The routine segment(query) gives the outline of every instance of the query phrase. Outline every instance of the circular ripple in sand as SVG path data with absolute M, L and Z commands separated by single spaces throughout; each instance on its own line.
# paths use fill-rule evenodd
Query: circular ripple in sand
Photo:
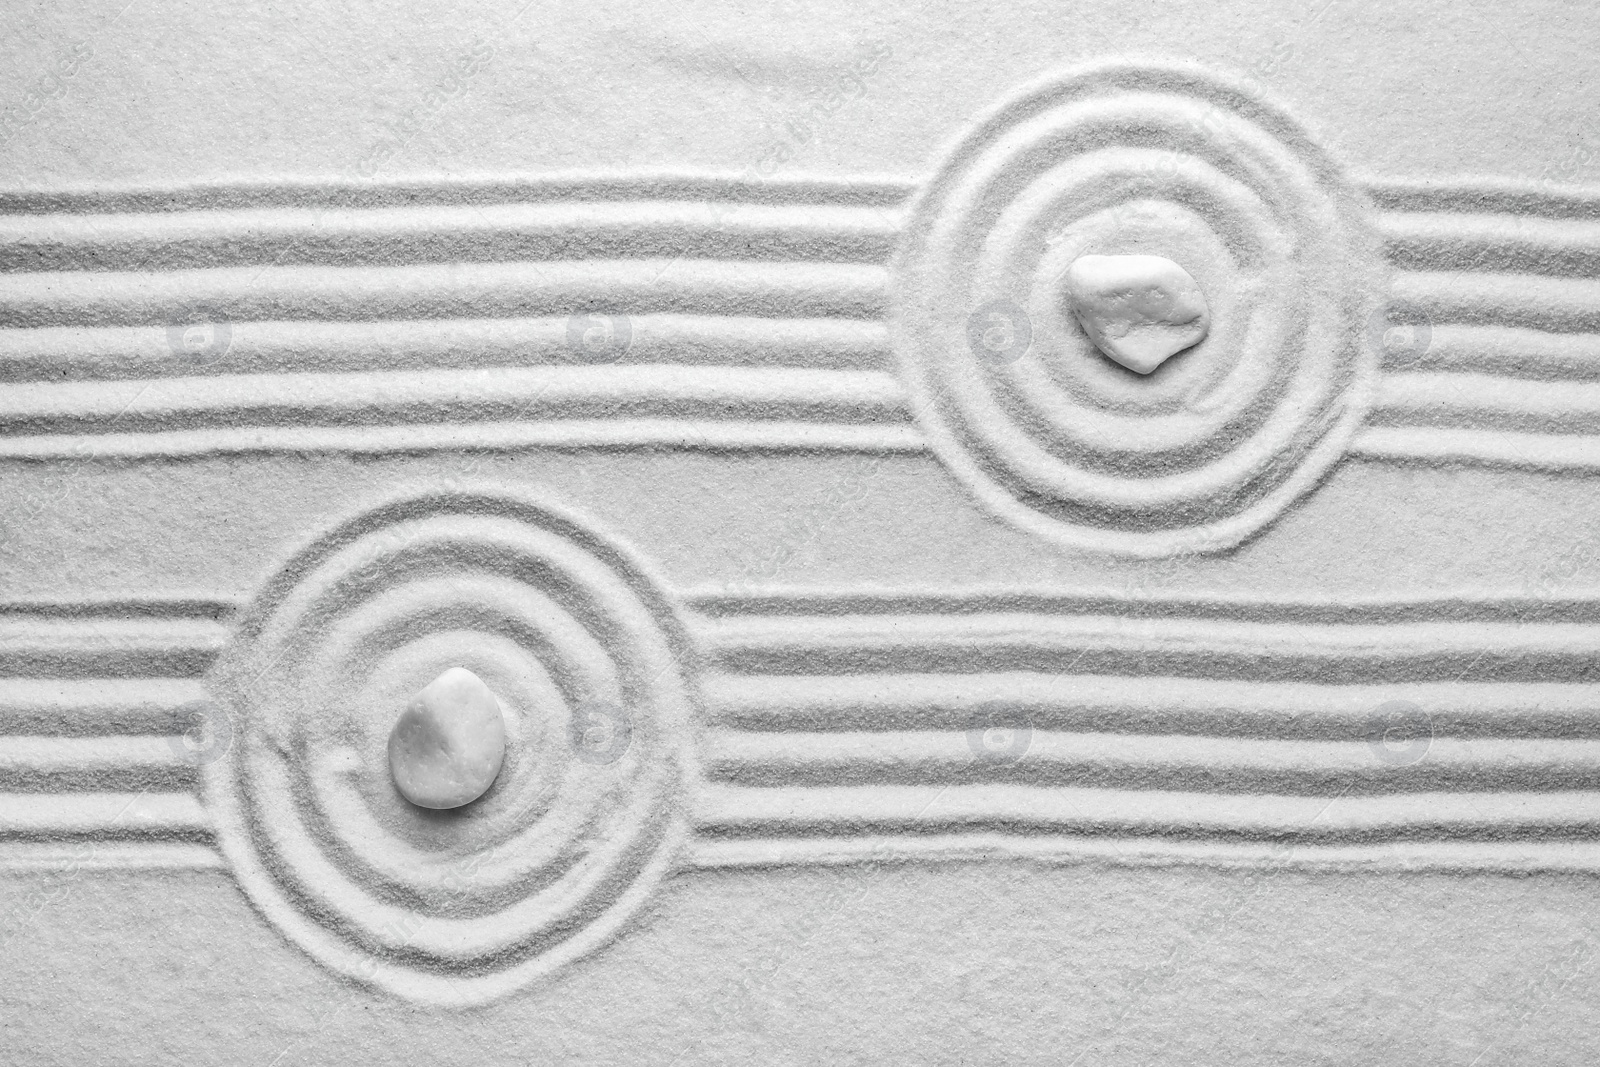
M 1264 526 L 1333 465 L 1363 413 L 1375 368 L 1360 334 L 1382 275 L 1360 205 L 1329 161 L 1294 122 L 1243 87 L 1191 68 L 1107 64 L 1034 86 L 980 120 L 950 153 L 916 202 L 895 267 L 894 341 L 920 418 L 938 454 L 992 509 L 1036 533 L 1075 545 L 1146 555 L 1228 547 Z M 1073 320 L 1063 281 L 1073 259 L 1089 254 L 1156 254 L 1178 262 L 1197 280 L 1212 310 L 1207 338 L 1144 377 L 1104 359 Z M 985 352 L 977 342 L 992 325 L 1000 342 Z
M 598 945 L 620 926 L 670 867 L 684 831 L 682 792 L 688 749 L 688 694 L 680 667 L 686 647 L 670 609 L 630 559 L 554 509 L 493 494 L 450 493 L 404 499 L 361 515 L 314 541 L 279 571 L 250 608 L 212 681 L 238 726 L 232 751 L 208 768 L 207 790 L 224 849 L 251 898 L 296 941 L 339 970 L 423 1001 L 473 1002 L 507 992 Z M 483 797 L 460 809 L 436 812 L 409 804 L 391 781 L 387 736 L 409 699 L 442 672 L 458 665 L 474 672 L 498 695 L 505 714 L 509 750 L 499 776 Z

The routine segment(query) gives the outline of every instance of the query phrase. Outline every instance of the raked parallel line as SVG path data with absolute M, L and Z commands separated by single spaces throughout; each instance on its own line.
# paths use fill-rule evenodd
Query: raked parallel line
M 201 314 L 210 321 L 271 320 L 364 321 L 403 319 L 559 316 L 588 311 L 635 314 L 684 314 L 810 318 L 880 319 L 885 312 L 887 275 L 883 267 L 863 264 L 643 258 L 626 260 L 341 266 L 274 265 L 157 271 L 72 271 L 0 274 L 0 327 L 167 326 Z
M 218 861 L 209 848 L 210 823 L 197 794 L 198 765 L 180 735 L 202 724 L 210 706 L 201 679 L 226 641 L 229 603 L 181 599 L 92 603 L 29 602 L 0 606 L 0 868 L 213 867 Z
M 275 425 L 356 425 L 446 421 L 471 422 L 517 419 L 672 418 L 690 422 L 725 419 L 880 424 L 908 421 L 906 392 L 896 378 L 881 372 L 802 369 L 713 368 L 652 365 L 629 367 L 536 367 L 305 374 L 261 374 L 134 381 L 17 383 L 0 390 L 0 444 L 6 436 L 83 431 L 114 425 L 119 432 Z
M 1336 683 L 1401 682 L 1452 679 L 1558 682 L 1600 681 L 1600 626 L 1555 622 L 1420 622 L 1340 625 L 1100 616 L 1065 617 L 1021 612 L 996 611 L 959 617 L 865 616 L 718 619 L 695 627 L 712 667 L 729 673 L 811 675 L 860 673 L 1042 671 Z
M 163 185 L 103 185 L 0 192 L 0 214 L 44 215 L 162 213 L 216 210 L 305 209 L 315 213 L 337 209 L 544 204 L 704 203 L 732 209 L 748 205 L 857 207 L 880 211 L 899 209 L 916 190 L 917 181 L 900 177 L 810 178 L 769 178 L 730 172 L 655 171 L 631 168 L 623 172 L 579 172 L 517 176 L 453 175 L 444 179 L 402 180 L 197 181 Z
M 584 315 L 529 318 L 412 319 L 381 321 L 258 321 L 229 323 L 222 338 L 204 332 L 195 340 L 215 346 L 191 355 L 184 347 L 184 331 L 163 326 L 0 328 L 0 383 L 65 382 L 273 373 L 339 373 L 393 370 L 659 365 L 753 367 L 773 369 L 890 370 L 893 362 L 886 324 L 873 320 L 652 314 L 627 316 L 626 322 Z
M 573 419 L 445 424 L 423 423 L 368 427 L 249 427 L 167 432 L 23 435 L 0 438 L 0 458 L 45 462 L 109 459 L 181 459 L 231 455 L 400 455 L 445 452 L 480 453 L 518 453 L 532 450 L 635 452 L 671 451 L 768 454 L 833 452 L 880 455 L 926 453 L 926 440 L 910 425 L 835 424 L 784 420 L 744 421 L 693 421 L 675 418 L 638 419 Z
M 1344 843 L 1399 839 L 1500 839 L 1548 837 L 1591 840 L 1600 829 L 1600 790 L 1387 793 L 1378 795 L 1270 795 L 1005 784 L 907 785 L 879 784 L 860 786 L 768 787 L 708 785 L 700 789 L 694 815 L 697 832 L 715 838 L 838 836 L 892 832 L 909 834 L 996 831 L 1030 834 L 1160 835 L 1267 841 Z
M 1450 842 L 1492 842 L 1530 852 L 1592 842 L 1600 828 L 1600 792 L 1581 790 L 1546 792 L 1421 792 L 1319 795 L 1256 794 L 1006 784 L 910 785 L 876 783 L 863 786 L 753 787 L 710 783 L 697 789 L 694 811 L 698 850 L 720 844 L 739 844 L 747 851 L 799 838 L 819 848 L 860 847 L 862 840 L 892 833 L 900 848 L 915 849 L 917 840 L 933 835 L 986 833 L 1025 842 L 1069 844 L 1074 837 L 1087 834 L 1104 842 L 1143 842 L 1146 847 L 1177 839 L 1193 848 L 1241 843 L 1324 846 L 1400 842 L 1422 845 Z M 187 794 L 111 792 L 72 794 L 0 793 L 0 866 L 6 866 L 8 845 L 19 842 L 206 841 L 210 829 L 199 800 Z
M 1600 739 L 1535 738 L 1467 738 L 1429 735 L 1426 727 L 1384 746 L 1382 730 L 1370 740 L 1359 736 L 1370 727 L 1350 731 L 1350 740 L 1318 741 L 1115 732 L 1091 733 L 1042 730 L 1019 725 L 1027 717 L 1001 714 L 988 721 L 1006 724 L 986 749 L 987 731 L 978 718 L 968 730 L 788 731 L 709 731 L 703 739 L 701 765 L 706 781 L 763 788 L 915 785 L 962 787 L 980 784 L 1180 790 L 1186 792 L 1337 796 L 1435 792 L 1469 793 L 1600 789 Z
M 649 202 L 576 201 L 560 204 L 417 205 L 372 208 L 260 207 L 160 213 L 0 214 L 0 272 L 162 270 L 259 264 L 354 265 L 663 258 L 882 263 L 890 256 L 900 227 L 898 213 L 877 208 L 820 204 L 736 204 L 679 201 Z
M 1006 594 L 730 594 L 686 590 L 691 631 L 709 658 L 701 694 L 706 719 L 691 802 L 699 837 L 688 862 L 709 865 L 1027 856 L 1147 862 L 1275 862 L 1273 848 L 1306 849 L 1298 862 L 1517 868 L 1594 866 L 1583 845 L 1600 831 L 1600 686 L 1586 679 L 1598 633 L 1595 604 L 1546 605 L 1559 621 L 1516 622 L 1520 601 L 1257 605 L 1248 600 L 1121 604 L 1127 615 L 1063 614 L 1064 609 L 1106 606 L 1094 594 L 1013 596 L 1038 610 L 995 611 Z M 224 638 L 229 605 L 178 601 L 145 605 L 20 604 L 0 614 L 0 868 L 92 862 L 72 851 L 75 841 L 134 866 L 207 866 L 208 826 L 191 761 L 174 735 L 204 713 L 200 676 Z M 1386 763 L 1368 735 L 1373 706 L 1395 700 L 1413 702 L 1432 716 L 1424 759 Z M 998 759 L 972 740 L 991 722 L 1028 731 L 1021 759 Z M 1133 674 L 1085 673 L 1085 649 L 1137 668 Z M 1159 673 L 1189 655 L 1210 664 L 1197 679 Z M 1332 684 L 1329 663 L 1350 661 L 1363 678 Z M 1032 670 L 991 662 L 999 649 L 1003 661 L 1042 655 Z M 1482 667 L 1464 680 L 1454 668 L 1466 656 Z M 891 671 L 871 657 L 895 649 Z M 905 649 L 925 670 L 907 674 Z M 1067 655 L 1079 673 L 1056 673 Z
M 1297 871 L 1386 874 L 1416 872 L 1458 874 L 1600 873 L 1600 840 L 1427 840 L 1397 839 L 1366 843 L 1331 843 L 1301 839 L 1268 841 L 1205 839 L 1155 834 L 1137 836 L 1071 833 L 1032 834 L 971 830 L 906 834 L 866 832 L 844 836 L 698 837 L 689 848 L 686 865 L 705 870 L 964 862 L 1151 867 L 1189 866 L 1252 871 Z
M 889 262 L 914 182 L 898 180 L 764 182 L 735 176 L 647 174 L 357 185 L 269 184 L 0 194 L 0 380 L 6 384 L 0 457 L 36 460 L 294 452 L 382 453 L 463 449 L 598 448 L 906 452 L 926 449 L 899 412 L 884 419 L 873 379 L 837 380 L 824 399 L 743 397 L 744 411 L 728 411 L 720 395 L 653 395 L 662 366 L 735 367 L 776 376 L 800 369 L 894 373 L 886 325 Z M 1367 182 L 1379 234 L 1395 268 L 1390 316 L 1426 330 L 1427 350 L 1390 352 L 1370 420 L 1350 448 L 1355 457 L 1388 462 L 1450 462 L 1553 471 L 1600 470 L 1600 227 L 1600 194 L 1513 183 Z M 562 417 L 518 406 L 516 378 L 542 367 L 587 374 L 593 360 L 614 361 L 616 402 L 553 390 L 542 401 Z M 227 324 L 222 354 L 187 355 L 172 329 L 199 318 Z M 573 316 L 626 317 L 626 337 L 587 348 L 573 337 Z M 470 384 L 405 378 L 469 371 L 506 379 L 492 399 Z M 138 390 L 125 410 L 113 384 L 120 379 Z
M 1276 681 L 1043 671 L 920 673 L 892 672 L 798 675 L 708 673 L 699 684 L 708 728 L 780 734 L 968 729 L 997 711 L 1035 730 L 1335 741 L 1364 738 L 1374 710 L 1392 702 L 1411 704 L 1432 715 L 1436 732 L 1471 739 L 1600 739 L 1600 684 L 1589 682 L 1510 682 L 1459 679 L 1331 684 L 1299 680 Z

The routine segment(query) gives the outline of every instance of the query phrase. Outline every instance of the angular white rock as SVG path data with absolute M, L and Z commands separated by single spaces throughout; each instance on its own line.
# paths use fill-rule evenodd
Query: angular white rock
M 1173 355 L 1200 342 L 1209 327 L 1209 308 L 1197 283 L 1178 263 L 1164 257 L 1149 255 L 1083 255 L 1071 263 L 1066 276 L 1067 292 L 1076 319 L 1101 351 L 1117 363 L 1140 374 L 1150 374 Z
M 402 714 L 391 733 L 388 748 L 391 771 L 397 788 L 412 804 L 431 809 L 448 809 L 463 806 L 482 796 L 498 775 L 505 757 L 506 735 L 502 709 L 493 691 L 471 671 L 456 666 L 421 690 Z

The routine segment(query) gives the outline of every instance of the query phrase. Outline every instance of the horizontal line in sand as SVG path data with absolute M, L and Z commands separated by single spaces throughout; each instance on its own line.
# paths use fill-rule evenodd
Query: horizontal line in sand
M 615 316 L 583 315 L 536 318 L 419 319 L 345 322 L 288 320 L 232 322 L 220 327 L 55 327 L 0 329 L 0 382 L 133 379 L 242 374 L 586 366 L 651 364 L 849 370 L 889 370 L 893 362 L 885 324 L 874 320 L 656 314 Z
M 0 327 L 159 326 L 195 321 L 286 320 L 369 321 L 403 319 L 538 317 L 592 313 L 640 315 L 669 314 L 818 318 L 881 319 L 887 308 L 887 273 L 882 267 L 858 264 L 647 258 L 364 266 L 272 265 L 162 271 L 72 271 L 0 274 Z

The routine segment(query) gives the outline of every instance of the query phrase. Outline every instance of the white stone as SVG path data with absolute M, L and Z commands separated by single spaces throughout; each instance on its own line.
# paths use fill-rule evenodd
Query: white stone
M 476 800 L 486 792 L 502 768 L 506 746 L 506 735 L 502 709 L 493 691 L 471 671 L 456 666 L 422 689 L 400 717 L 390 736 L 388 748 L 391 771 L 398 790 L 412 803 L 431 809 L 454 809 Z
M 1151 255 L 1084 255 L 1075 260 L 1067 271 L 1067 291 L 1075 317 L 1099 350 L 1117 363 L 1140 374 L 1150 374 L 1173 355 L 1202 341 L 1209 327 L 1209 309 L 1200 288 L 1184 268 L 1168 258 Z

